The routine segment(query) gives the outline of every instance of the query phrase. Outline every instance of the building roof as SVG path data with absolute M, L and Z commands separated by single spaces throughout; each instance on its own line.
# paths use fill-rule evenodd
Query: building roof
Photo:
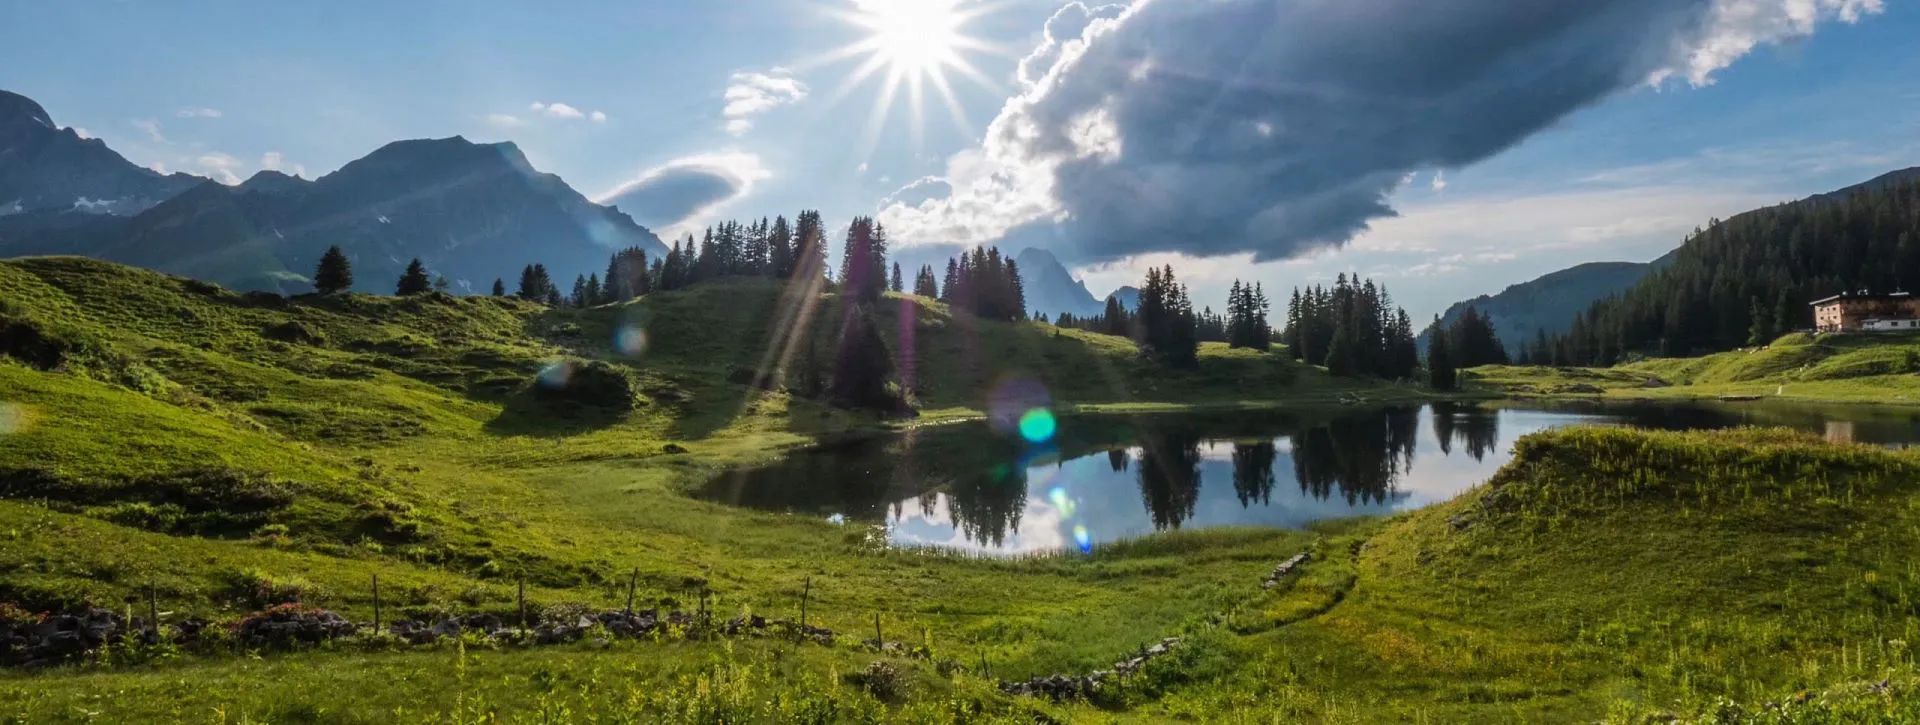
M 1862 292 L 1842 293 L 1810 302 L 1809 305 L 1817 307 L 1827 303 L 1843 300 L 1882 301 L 1890 301 L 1907 299 L 1911 297 L 1910 293 L 1902 291 L 1890 293 L 1877 293 Z

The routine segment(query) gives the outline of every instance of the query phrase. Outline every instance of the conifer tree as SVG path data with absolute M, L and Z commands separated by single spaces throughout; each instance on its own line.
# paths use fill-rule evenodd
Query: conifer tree
M 823 222 L 818 211 L 808 210 L 800 213 L 796 219 L 794 235 L 794 256 L 792 278 L 809 282 L 824 278 L 828 270 Z
M 424 294 L 432 290 L 432 282 L 422 261 L 417 257 L 412 259 L 400 278 L 396 286 L 396 296 L 406 296 Z
M 345 291 L 352 287 L 353 281 L 351 263 L 340 247 L 336 245 L 328 248 L 319 261 L 314 278 L 314 284 L 319 293 L 330 294 Z
M 931 265 L 923 265 L 916 276 L 913 294 L 930 299 L 935 299 L 939 296 L 938 284 Z
M 777 216 L 767 236 L 768 258 L 768 274 L 777 278 L 789 278 L 793 276 L 794 258 L 793 233 L 785 216 Z
M 1428 362 L 1429 382 L 1430 386 L 1438 390 L 1454 390 L 1457 386 L 1457 375 L 1455 366 L 1451 358 L 1453 346 L 1445 327 L 1439 324 L 1439 318 L 1436 316 L 1429 342 Z
M 568 302 L 572 307 L 583 308 L 592 303 L 587 294 L 587 284 L 585 275 L 577 275 L 568 298 Z
M 898 261 L 893 261 L 892 266 L 890 284 L 890 291 L 900 293 L 905 291 L 902 270 Z
M 494 281 L 491 292 L 492 296 L 497 297 L 502 297 L 506 296 L 506 288 L 502 279 L 497 277 Z

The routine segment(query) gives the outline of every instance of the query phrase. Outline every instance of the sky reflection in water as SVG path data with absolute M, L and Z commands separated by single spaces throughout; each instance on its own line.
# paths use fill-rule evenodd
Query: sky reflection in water
M 1692 405 L 1592 406 L 1494 409 L 1468 405 L 1440 405 L 1302 415 L 1155 416 L 1124 421 L 1052 418 L 1023 420 L 1018 435 L 993 434 L 980 427 L 861 442 L 796 455 L 775 467 L 730 473 L 707 487 L 707 498 L 748 506 L 842 518 L 848 525 L 885 524 L 894 545 L 943 547 L 994 555 L 1080 549 L 1168 530 L 1228 526 L 1301 527 L 1318 520 L 1395 512 L 1442 502 L 1485 480 L 1509 459 L 1513 440 L 1539 430 L 1579 423 L 1622 424 L 1661 428 L 1717 428 L 1751 424 L 1781 425 L 1874 443 L 1903 444 L 1920 440 L 1920 419 L 1910 412 Z

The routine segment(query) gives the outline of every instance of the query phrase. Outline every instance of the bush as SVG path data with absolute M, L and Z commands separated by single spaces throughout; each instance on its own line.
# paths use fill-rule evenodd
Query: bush
M 902 670 L 888 661 L 878 660 L 869 664 L 865 671 L 853 673 L 843 676 L 844 681 L 864 690 L 878 699 L 888 702 L 898 702 L 903 696 L 907 688 L 907 678 Z
M 536 398 L 547 403 L 557 403 L 619 411 L 628 411 L 637 407 L 637 393 L 635 384 L 627 371 L 615 365 L 601 361 L 560 361 L 542 370 L 533 382 L 531 390 Z

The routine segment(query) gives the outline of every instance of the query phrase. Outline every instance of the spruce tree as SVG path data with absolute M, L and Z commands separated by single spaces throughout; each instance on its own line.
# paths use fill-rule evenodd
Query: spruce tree
M 329 294 L 345 291 L 352 287 L 353 281 L 351 263 L 338 245 L 328 248 L 319 261 L 313 281 L 314 285 L 319 292 Z
M 1445 326 L 1441 325 L 1437 316 L 1429 342 L 1428 361 L 1429 385 L 1437 390 L 1454 390 L 1457 386 L 1457 372 L 1451 357 L 1453 345 Z
M 502 297 L 506 296 L 506 288 L 503 279 L 497 277 L 492 284 L 491 295 L 495 297 Z
M 888 392 L 887 383 L 892 373 L 892 359 L 878 330 L 869 304 L 861 302 L 857 298 L 849 303 L 843 315 L 844 322 L 828 390 L 830 401 L 837 405 L 853 408 L 888 409 L 898 404 Z
M 905 291 L 902 270 L 898 261 L 893 261 L 892 266 L 890 284 L 890 289 L 892 292 L 901 293 Z
M 432 282 L 422 261 L 417 257 L 412 259 L 396 285 L 396 296 L 408 296 L 428 293 L 432 288 Z

